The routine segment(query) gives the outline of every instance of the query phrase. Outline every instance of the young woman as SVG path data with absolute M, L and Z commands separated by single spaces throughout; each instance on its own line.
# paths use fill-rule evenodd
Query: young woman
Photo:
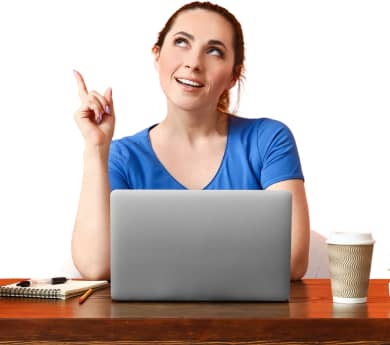
M 111 88 L 107 89 L 104 95 L 88 90 L 80 73 L 75 71 L 81 102 L 81 106 L 75 114 L 75 120 L 85 140 L 83 182 L 72 242 L 72 251 L 74 263 L 83 276 L 90 279 L 107 279 L 110 275 L 109 206 L 110 191 L 116 189 L 279 189 L 291 191 L 293 198 L 291 271 L 291 279 L 300 279 L 307 270 L 309 243 L 309 217 L 302 172 L 298 153 L 293 136 L 289 129 L 281 122 L 269 119 L 246 119 L 229 114 L 229 90 L 241 81 L 244 64 L 244 43 L 241 25 L 233 15 L 224 8 L 207 2 L 193 2 L 182 7 L 173 14 L 161 32 L 153 49 L 155 67 L 159 74 L 161 87 L 166 97 L 167 107 L 165 119 L 160 123 L 152 126 L 132 136 L 111 142 L 114 130 L 115 114 Z

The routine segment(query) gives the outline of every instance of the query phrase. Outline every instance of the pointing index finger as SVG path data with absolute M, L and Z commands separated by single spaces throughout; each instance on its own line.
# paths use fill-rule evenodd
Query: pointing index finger
M 73 71 L 77 81 L 78 87 L 78 88 L 79 97 L 82 99 L 86 96 L 88 95 L 88 91 L 86 85 L 82 76 L 78 71 L 74 70 Z

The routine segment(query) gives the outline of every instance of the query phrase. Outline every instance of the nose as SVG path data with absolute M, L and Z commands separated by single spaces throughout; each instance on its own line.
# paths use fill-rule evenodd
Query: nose
M 201 71 L 202 67 L 202 63 L 200 54 L 196 52 L 193 51 L 186 56 L 184 67 L 198 72 Z

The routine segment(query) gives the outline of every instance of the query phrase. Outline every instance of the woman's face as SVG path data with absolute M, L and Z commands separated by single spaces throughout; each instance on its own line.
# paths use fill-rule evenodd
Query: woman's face
M 216 13 L 201 9 L 183 11 L 177 17 L 171 29 L 166 36 L 162 48 L 155 52 L 155 64 L 159 74 L 161 87 L 169 102 L 184 110 L 216 109 L 220 95 L 235 85 L 233 77 L 234 52 L 233 45 L 233 30 L 230 23 L 223 17 Z

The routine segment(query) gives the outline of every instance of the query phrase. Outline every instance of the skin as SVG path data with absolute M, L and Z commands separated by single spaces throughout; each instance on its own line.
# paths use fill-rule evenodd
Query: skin
M 224 154 L 227 137 L 227 116 L 216 110 L 219 98 L 223 91 L 234 86 L 235 82 L 232 75 L 234 58 L 231 26 L 224 18 L 217 14 L 203 10 L 192 10 L 180 14 L 175 23 L 166 37 L 163 47 L 154 49 L 155 67 L 159 74 L 161 87 L 167 99 L 167 114 L 164 120 L 150 131 L 150 136 L 153 149 L 162 163 L 173 176 L 185 186 L 190 189 L 201 189 L 212 179 L 219 167 Z M 179 83 L 176 78 L 182 78 L 200 83 L 203 87 L 195 88 L 186 86 Z M 213 24 L 209 26 L 203 25 L 205 21 Z
M 83 176 L 78 209 L 72 237 L 72 256 L 76 267 L 84 278 L 92 280 L 108 279 L 110 275 L 109 201 L 110 191 L 108 173 L 108 156 L 115 125 L 115 113 L 112 96 L 112 91 L 109 87 L 103 96 L 95 91 L 88 92 L 85 82 L 80 73 L 74 71 L 77 82 L 81 105 L 74 115 L 75 120 L 85 141 Z
M 219 14 L 200 9 L 181 12 L 167 35 L 162 47 L 154 47 L 153 52 L 155 67 L 159 75 L 161 87 L 167 99 L 167 111 L 165 119 L 149 132 L 153 149 L 160 161 L 177 181 L 189 189 L 201 189 L 207 185 L 216 173 L 220 165 L 225 151 L 227 136 L 227 115 L 218 111 L 217 106 L 220 95 L 234 86 L 236 81 L 233 77 L 234 54 L 232 38 L 232 26 Z M 84 163 L 84 171 L 79 206 L 72 238 L 72 254 L 75 265 L 84 277 L 90 279 L 108 279 L 110 274 L 109 231 L 109 197 L 110 193 L 107 166 L 109 148 L 115 126 L 115 115 L 111 88 L 107 89 L 103 96 L 95 91 L 89 92 L 80 73 L 75 72 L 81 102 L 81 106 L 75 114 L 75 119 L 85 140 Z M 302 180 L 287 180 L 271 186 L 267 189 L 281 189 L 291 191 L 293 198 L 291 272 L 291 279 L 300 279 L 307 270 L 309 243 L 309 216 L 304 185 Z M 198 88 L 182 84 L 188 81 L 197 83 Z

